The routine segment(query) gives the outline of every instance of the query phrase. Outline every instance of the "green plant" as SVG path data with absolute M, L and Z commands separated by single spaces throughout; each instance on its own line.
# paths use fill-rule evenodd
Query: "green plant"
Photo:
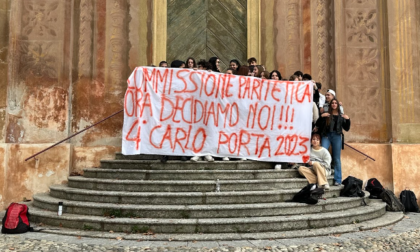
M 123 213 L 121 209 L 108 209 L 103 211 L 103 215 L 106 217 L 121 218 L 136 218 L 140 217 L 131 212 Z
M 149 226 L 142 226 L 140 227 L 136 225 L 135 225 L 131 227 L 131 233 L 147 233 L 149 230 L 150 229 Z
M 181 218 L 185 219 L 189 219 L 190 217 L 190 213 L 187 211 L 183 210 L 180 212 Z
M 195 231 L 193 232 L 197 233 L 201 233 L 202 229 L 201 231 L 201 226 L 197 224 L 195 227 Z
M 83 229 L 84 230 L 93 230 L 94 228 L 93 227 L 86 224 L 84 224 Z

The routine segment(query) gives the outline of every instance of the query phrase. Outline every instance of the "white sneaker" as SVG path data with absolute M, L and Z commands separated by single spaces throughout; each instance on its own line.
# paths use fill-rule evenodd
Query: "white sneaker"
M 330 187 L 328 183 L 322 186 L 324 189 L 325 190 L 330 190 Z
M 213 162 L 214 160 L 215 159 L 211 156 L 210 155 L 206 155 L 204 158 L 205 160 L 209 162 Z
M 193 157 L 189 160 L 196 162 L 200 160 L 200 157 L 199 156 L 195 156 Z
M 282 169 L 282 165 L 280 164 L 276 164 L 278 165 L 275 165 L 274 169 L 277 170 L 281 170 Z
M 223 157 L 223 159 L 221 160 L 225 161 L 229 161 L 229 158 L 227 157 Z
M 239 159 L 242 161 L 246 161 L 248 159 L 244 158 Z

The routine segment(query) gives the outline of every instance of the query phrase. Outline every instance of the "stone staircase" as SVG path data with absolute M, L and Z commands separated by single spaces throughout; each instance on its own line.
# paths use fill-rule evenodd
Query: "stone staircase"
M 101 237 L 118 234 L 126 239 L 170 240 L 184 240 L 282 238 L 295 234 L 301 236 L 347 232 L 393 224 L 403 217 L 402 213 L 385 213 L 385 203 L 364 198 L 368 206 L 362 206 L 362 198 L 352 198 L 338 197 L 341 187 L 333 187 L 325 193 L 325 199 L 314 205 L 286 202 L 303 187 L 307 184 L 306 180 L 300 177 L 296 170 L 274 170 L 272 163 L 248 161 L 183 162 L 173 157 L 165 164 L 160 163 L 157 156 L 145 155 L 125 156 L 117 153 L 115 160 L 101 161 L 101 168 L 84 169 L 84 176 L 69 177 L 67 185 L 51 185 L 49 193 L 34 195 L 34 200 L 30 207 L 31 221 L 56 228 L 44 228 L 45 232 Z M 56 216 L 59 201 L 64 205 L 62 216 Z M 221 192 L 216 192 L 217 183 Z M 329 177 L 330 185 L 333 177 Z

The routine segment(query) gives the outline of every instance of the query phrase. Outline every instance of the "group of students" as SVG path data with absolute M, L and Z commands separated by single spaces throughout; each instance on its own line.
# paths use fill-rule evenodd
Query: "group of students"
M 225 71 L 226 74 L 231 74 L 261 78 L 265 79 L 299 81 L 312 81 L 314 89 L 313 96 L 313 117 L 310 160 L 305 164 L 290 164 L 294 167 L 298 168 L 299 173 L 307 179 L 309 183 L 314 183 L 328 191 L 329 185 L 327 178 L 334 170 L 334 180 L 333 185 L 337 186 L 341 184 L 342 180 L 341 163 L 341 151 L 344 147 L 344 136 L 343 131 L 348 131 L 350 128 L 350 118 L 345 114 L 341 103 L 337 100 L 335 91 L 329 88 L 325 94 L 321 94 L 322 84 L 314 81 L 310 75 L 297 71 L 287 79 L 283 79 L 280 72 L 277 69 L 270 72 L 265 69 L 264 65 L 258 65 L 256 58 L 252 57 L 247 60 L 248 65 L 241 65 L 239 61 L 235 59 L 230 60 L 229 67 Z M 178 59 L 171 62 L 170 68 L 189 68 L 199 70 L 205 70 L 217 72 L 221 72 L 220 65 L 220 59 L 216 57 L 212 57 L 207 61 L 202 59 L 197 62 L 194 58 L 190 57 L 184 62 Z M 167 61 L 161 61 L 158 67 L 168 67 Z M 203 158 L 207 161 L 215 161 L 212 156 L 208 155 Z M 190 160 L 195 161 L 199 161 L 202 157 L 194 156 Z M 223 157 L 224 162 L 230 159 L 227 157 Z M 276 169 L 281 168 L 281 165 L 276 165 Z M 332 156 L 328 150 L 331 147 Z M 166 162 L 165 155 L 162 161 Z M 187 160 L 184 156 L 183 160 Z M 240 160 L 246 160 L 245 158 Z

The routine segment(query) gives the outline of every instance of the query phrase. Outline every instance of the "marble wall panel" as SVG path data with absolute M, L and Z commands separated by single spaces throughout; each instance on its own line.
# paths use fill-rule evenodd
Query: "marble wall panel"
M 25 198 L 31 199 L 33 194 L 48 191 L 50 185 L 65 183 L 69 174 L 70 156 L 70 152 L 71 148 L 69 144 L 65 144 L 55 147 L 31 160 L 25 161 L 26 158 L 49 146 L 51 144 L 7 144 L 7 149 L 5 154 L 6 162 L 4 176 L 4 187 L 3 192 L 0 192 L 3 196 L 3 203 L 5 207 L 12 202 L 21 201 Z
M 346 140 L 352 142 L 388 142 L 390 138 L 390 112 L 387 108 L 387 94 L 389 90 L 387 86 L 387 76 L 385 54 L 386 38 L 384 38 L 384 25 L 387 21 L 382 18 L 386 12 L 386 7 L 381 0 L 368 0 L 364 1 L 334 1 L 335 19 L 335 55 L 336 77 L 336 89 L 337 97 L 343 104 L 345 111 L 350 117 L 354 126 L 346 136 Z
M 420 178 L 420 170 L 418 169 L 420 160 L 420 144 L 392 144 L 392 150 L 393 180 L 393 184 L 394 192 L 398 198 L 401 192 L 407 188 L 413 191 L 416 195 L 419 202 L 420 196 L 420 186 L 419 182 Z
M 392 190 L 393 186 L 393 161 L 391 144 L 373 144 L 355 143 L 351 143 L 350 146 L 372 157 L 375 161 L 368 159 L 362 155 L 347 146 L 342 151 L 342 171 L 343 179 L 350 175 L 362 179 L 365 184 L 367 180 L 371 178 L 377 178 L 381 182 L 383 186 Z
M 10 28 L 10 41 L 9 56 L 12 62 L 9 68 L 9 76 L 7 101 L 8 111 L 8 123 L 6 133 L 6 142 L 13 143 L 40 143 L 51 142 L 61 139 L 67 135 L 68 113 L 68 100 L 70 57 L 70 47 L 71 5 L 71 1 L 44 0 L 40 1 L 28 0 L 12 1 L 10 22 L 14 24 Z
M 111 160 L 115 158 L 115 153 L 121 151 L 121 147 L 109 146 L 101 146 L 97 147 L 73 147 L 72 156 L 72 161 L 71 165 L 70 174 L 83 174 L 83 169 L 88 168 L 93 168 L 100 167 L 100 160 Z

